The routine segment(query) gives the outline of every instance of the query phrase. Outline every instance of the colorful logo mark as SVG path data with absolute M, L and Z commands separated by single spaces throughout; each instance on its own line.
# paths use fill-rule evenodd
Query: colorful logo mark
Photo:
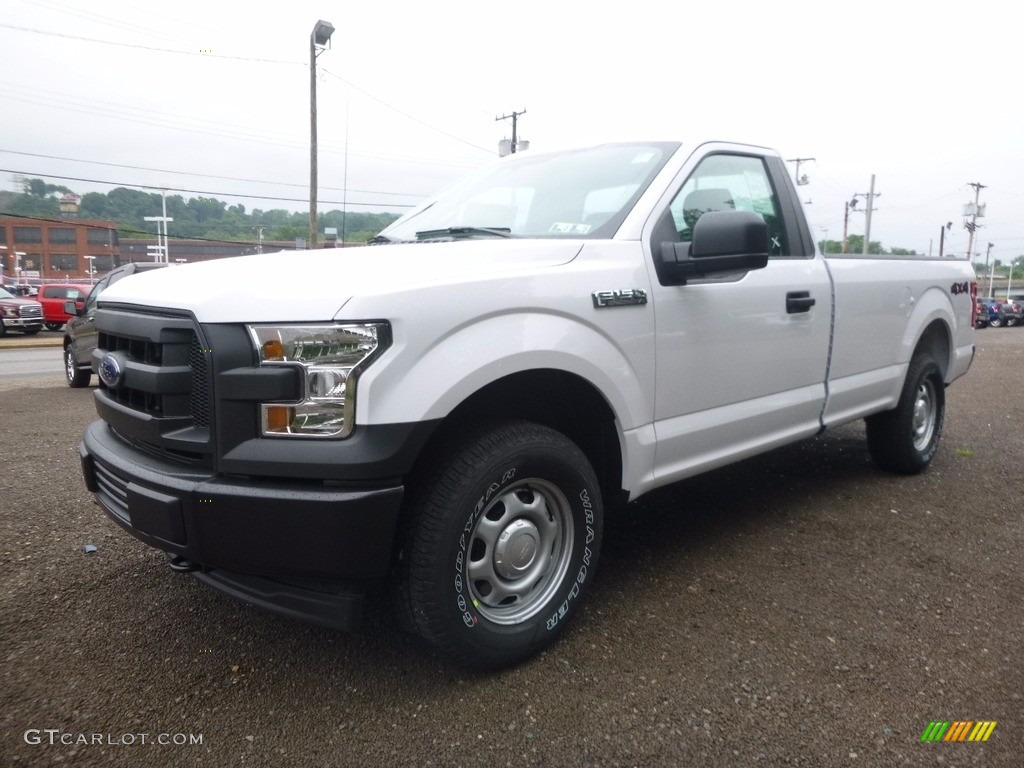
M 996 726 L 997 721 L 931 721 L 921 736 L 921 742 L 928 742 L 949 741 L 953 742 L 974 741 L 987 741 Z

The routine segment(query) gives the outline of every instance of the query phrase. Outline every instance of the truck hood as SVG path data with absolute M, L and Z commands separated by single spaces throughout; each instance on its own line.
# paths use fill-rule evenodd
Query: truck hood
M 571 262 L 583 247 L 580 241 L 493 239 L 466 240 L 296 251 L 219 259 L 140 273 L 124 278 L 103 292 L 100 304 L 130 304 L 191 311 L 200 322 L 309 322 L 333 319 L 353 296 L 386 293 L 388 289 L 402 290 L 547 268 Z

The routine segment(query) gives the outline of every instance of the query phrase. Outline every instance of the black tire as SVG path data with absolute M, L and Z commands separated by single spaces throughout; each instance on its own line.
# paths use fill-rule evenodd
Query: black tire
M 86 387 L 90 384 L 91 378 L 91 370 L 78 368 L 71 345 L 65 345 L 64 352 L 64 363 L 66 379 L 69 386 L 73 388 L 81 388 Z
M 945 403 L 945 390 L 941 369 L 930 356 L 922 354 L 912 358 L 898 404 L 895 409 L 866 418 L 868 446 L 874 462 L 882 469 L 901 474 L 915 474 L 925 470 L 937 453 L 944 423 Z
M 46 329 L 54 332 L 59 331 L 63 328 L 63 323 L 46 322 L 45 325 Z
M 993 318 L 989 320 L 989 325 L 994 328 L 997 328 L 1004 324 L 1001 318 Z
M 6 334 L 7 330 L 2 320 L 0 320 L 0 337 L 2 337 Z
M 521 662 L 557 640 L 578 608 L 596 572 L 603 527 L 602 503 L 596 475 L 581 450 L 560 432 L 528 422 L 508 422 L 482 427 L 439 452 L 438 459 L 411 481 L 394 583 L 397 609 L 406 628 L 421 636 L 440 656 L 471 669 L 497 669 Z

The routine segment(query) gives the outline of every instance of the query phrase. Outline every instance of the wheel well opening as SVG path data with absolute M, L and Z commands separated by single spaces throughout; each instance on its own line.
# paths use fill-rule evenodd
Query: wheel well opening
M 923 352 L 929 354 L 938 365 L 945 379 L 949 367 L 950 349 L 950 343 L 948 330 L 943 322 L 939 320 L 935 320 L 925 329 L 918 342 L 914 352 L 915 356 Z
M 622 484 L 622 456 L 613 412 L 604 398 L 592 384 L 577 375 L 561 371 L 545 369 L 516 373 L 495 381 L 475 393 L 448 415 L 431 442 L 450 439 L 469 425 L 494 419 L 520 419 L 544 425 L 561 432 L 578 446 L 587 457 L 599 479 L 605 497 L 620 493 Z

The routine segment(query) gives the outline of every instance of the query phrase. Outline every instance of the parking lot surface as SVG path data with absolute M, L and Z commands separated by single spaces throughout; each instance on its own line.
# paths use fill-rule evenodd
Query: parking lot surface
M 986 329 L 977 334 L 979 350 L 970 374 L 950 387 L 943 447 L 928 473 L 910 478 L 882 474 L 870 463 L 860 422 L 670 488 L 609 514 L 600 571 L 585 606 L 562 642 L 517 669 L 478 676 L 445 666 L 395 630 L 375 593 L 362 632 L 347 636 L 285 619 L 237 603 L 166 567 L 166 558 L 125 534 L 94 505 L 82 482 L 76 446 L 93 413 L 91 390 L 70 390 L 59 378 L 9 382 L 0 388 L 3 439 L 0 478 L 0 716 L 3 765 L 151 766 L 778 766 L 1024 766 L 1024 329 Z M 932 721 L 997 721 L 986 743 L 921 742 Z

